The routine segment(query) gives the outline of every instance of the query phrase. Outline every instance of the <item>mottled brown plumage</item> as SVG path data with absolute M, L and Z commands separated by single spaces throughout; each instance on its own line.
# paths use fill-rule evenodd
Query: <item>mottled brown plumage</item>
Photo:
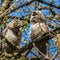
M 47 24 L 45 22 L 45 18 L 43 14 L 42 15 L 41 11 L 37 10 L 31 14 L 30 23 L 31 24 L 30 29 L 29 38 L 30 36 L 31 40 L 35 40 L 33 39 L 40 37 L 45 33 L 47 32 Z M 44 54 L 44 50 L 46 49 L 46 41 L 42 41 L 44 42 L 37 44 L 37 46 Z
M 47 26 L 45 22 L 45 18 L 43 14 L 38 10 L 37 10 L 31 14 L 30 23 L 31 23 L 29 36 L 31 39 L 34 39 L 38 37 L 39 35 L 41 37 L 43 34 L 47 32 Z
M 7 28 L 3 30 L 3 35 L 8 39 L 9 43 L 10 41 L 13 45 L 20 46 L 21 36 L 22 31 L 18 29 L 21 28 L 22 24 L 20 20 L 16 19 L 15 19 L 13 20 L 8 24 L 8 28 Z M 8 43 L 3 42 L 2 47 L 4 51 L 5 49 L 7 53 L 11 53 L 15 51 L 17 51 L 12 49 L 14 48 L 12 48 L 8 45 L 6 44 Z M 19 31 L 20 33 L 18 36 Z

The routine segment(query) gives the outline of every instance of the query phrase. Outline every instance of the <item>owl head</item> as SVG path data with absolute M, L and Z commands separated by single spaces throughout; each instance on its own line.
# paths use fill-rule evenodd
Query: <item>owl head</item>
M 45 19 L 44 15 L 42 14 L 40 10 L 38 10 L 34 11 L 31 15 L 30 22 L 32 23 L 43 22 Z
M 12 29 L 12 28 L 17 27 L 15 28 L 20 27 L 22 26 L 22 22 L 18 19 L 14 18 L 8 25 L 8 27 Z
M 19 31 L 22 31 L 18 29 L 22 27 L 22 22 L 18 19 L 14 18 L 16 19 L 13 19 L 8 25 L 9 30 L 10 29 L 17 34 Z

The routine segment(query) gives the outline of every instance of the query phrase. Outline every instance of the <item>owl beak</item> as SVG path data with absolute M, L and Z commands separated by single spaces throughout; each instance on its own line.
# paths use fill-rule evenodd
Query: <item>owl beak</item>
M 32 16 L 36 16 L 38 14 L 35 12 L 33 12 Z

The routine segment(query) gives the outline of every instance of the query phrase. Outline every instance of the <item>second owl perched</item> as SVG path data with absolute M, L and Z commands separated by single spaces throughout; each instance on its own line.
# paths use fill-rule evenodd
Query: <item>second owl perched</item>
M 20 46 L 21 37 L 22 35 L 21 36 L 22 32 L 23 31 L 19 30 L 20 27 L 21 29 L 22 23 L 21 21 L 17 19 L 13 19 L 8 25 L 8 30 L 6 26 L 6 29 L 3 30 L 3 34 L 8 40 L 11 44 L 18 46 Z M 12 53 L 17 50 L 12 50 L 14 49 L 10 47 L 7 43 L 3 42 L 2 45 L 3 52 L 5 49 L 7 53 Z M 19 33 L 20 33 L 20 34 L 19 35 Z
M 31 26 L 30 27 L 30 31 L 29 36 L 32 41 L 37 38 L 42 36 L 43 34 L 47 32 L 48 28 L 47 30 L 47 24 L 45 22 L 45 18 L 43 14 L 42 15 L 41 11 L 37 10 L 31 14 L 30 22 Z M 46 54 L 46 41 L 41 42 L 43 43 L 39 43 L 36 45 L 39 49 L 39 50 L 45 54 Z
M 37 10 L 31 14 L 30 22 L 31 24 L 29 36 L 31 39 L 34 39 L 38 37 L 39 35 L 41 37 L 43 34 L 47 32 L 47 24 L 45 22 L 45 18 L 43 14 L 38 10 Z

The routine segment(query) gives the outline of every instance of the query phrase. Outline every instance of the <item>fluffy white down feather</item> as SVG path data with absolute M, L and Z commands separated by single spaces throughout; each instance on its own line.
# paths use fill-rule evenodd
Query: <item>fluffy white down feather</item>
M 45 33 L 47 32 L 47 26 L 44 20 L 45 18 L 43 14 L 38 10 L 37 10 L 31 14 L 30 22 L 31 26 L 30 27 L 30 31 L 29 36 L 32 40 L 38 37 L 39 36 L 40 37 Z M 32 15 L 35 13 L 37 15 Z

